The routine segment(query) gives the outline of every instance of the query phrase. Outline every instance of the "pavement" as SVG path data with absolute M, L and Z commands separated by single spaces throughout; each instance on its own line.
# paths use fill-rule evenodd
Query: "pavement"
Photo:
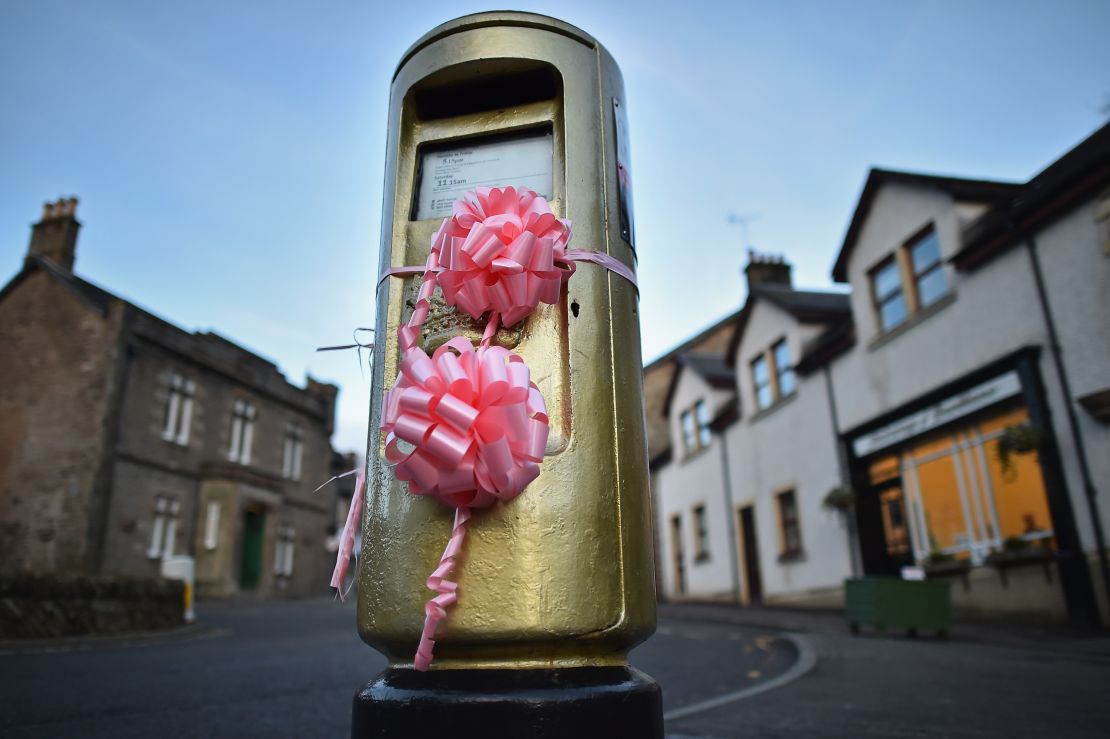
M 682 603 L 659 603 L 659 618 L 719 623 L 759 629 L 771 629 L 782 632 L 821 634 L 848 634 L 849 630 L 843 611 L 837 609 L 799 608 L 760 606 L 741 606 L 725 603 L 686 602 Z M 944 640 L 958 644 L 975 644 L 1045 649 L 1063 654 L 1073 653 L 1110 655 L 1110 632 L 1094 633 L 1077 631 L 1064 625 L 1043 625 L 1009 621 L 962 621 L 956 621 Z M 883 634 L 876 634 L 863 627 L 861 637 L 910 638 L 898 630 L 888 630 Z M 928 641 L 936 636 L 924 630 L 917 638 Z

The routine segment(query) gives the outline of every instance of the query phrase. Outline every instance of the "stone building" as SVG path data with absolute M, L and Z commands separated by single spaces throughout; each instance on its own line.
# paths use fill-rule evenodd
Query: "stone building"
M 1110 169 L 1110 124 L 1026 182 L 1002 182 L 876 169 L 870 171 L 835 261 L 832 278 L 848 288 L 841 295 L 794 290 L 786 276 L 766 284 L 767 260 L 756 260 L 759 278 L 733 325 L 730 346 L 720 353 L 677 352 L 675 375 L 665 399 L 671 451 L 657 452 L 654 489 L 662 590 L 667 597 L 714 598 L 819 604 L 839 603 L 841 579 L 855 573 L 896 576 L 907 566 L 952 583 L 953 604 L 962 614 L 1068 620 L 1078 625 L 1110 624 L 1110 575 L 1106 535 L 1110 522 Z
M 290 384 L 273 363 L 213 333 L 190 333 L 73 274 L 79 225 L 74 198 L 47 205 L 40 222 L 34 225 L 23 269 L 0 291 L 0 339 L 4 347 L 0 370 L 0 572 L 79 573 L 145 577 L 158 576 L 162 558 L 183 553 L 196 558 L 198 595 L 220 596 L 242 592 L 305 594 L 325 591 L 331 563 L 325 545 L 335 526 L 335 499 L 311 491 L 331 474 L 331 438 L 338 387 L 310 379 L 303 389 Z

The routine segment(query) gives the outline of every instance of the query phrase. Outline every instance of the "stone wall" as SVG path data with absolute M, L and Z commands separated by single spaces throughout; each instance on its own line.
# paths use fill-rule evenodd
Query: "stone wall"
M 184 582 L 171 580 L 133 579 L 25 575 L 0 578 L 0 639 L 44 638 L 154 630 L 180 626 L 183 622 Z
M 95 514 L 107 422 L 107 406 L 113 381 L 119 322 L 118 310 L 90 305 L 61 282 L 42 270 L 30 272 L 0 300 L 0 335 L 4 358 L 0 365 L 0 573 L 41 571 L 92 572 L 97 566 L 97 542 L 88 538 L 90 516 Z

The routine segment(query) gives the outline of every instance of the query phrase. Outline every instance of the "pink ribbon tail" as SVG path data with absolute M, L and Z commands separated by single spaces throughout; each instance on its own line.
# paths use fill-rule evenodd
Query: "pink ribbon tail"
M 428 670 L 433 659 L 434 637 L 439 622 L 446 617 L 446 609 L 457 601 L 458 584 L 446 578 L 456 566 L 455 559 L 461 552 L 466 532 L 466 524 L 470 517 L 470 508 L 460 505 L 456 510 L 451 537 L 440 559 L 437 567 L 427 579 L 427 587 L 438 594 L 426 602 L 425 610 L 426 617 L 414 661 L 415 669 L 422 672 Z
M 391 267 L 382 272 L 377 283 L 377 288 L 390 277 L 405 277 L 425 273 L 428 268 L 424 265 L 419 266 L 409 266 Z M 433 271 L 437 273 L 443 271 L 443 267 L 436 267 Z
M 337 555 L 336 563 L 330 583 L 331 587 L 336 588 L 340 600 L 344 600 L 351 588 L 344 592 L 343 587 L 355 541 L 356 533 L 360 527 L 361 521 L 361 515 L 366 488 L 365 467 L 361 464 L 357 473 L 355 490 L 353 494 L 347 518 L 340 539 L 340 545 Z
M 568 262 L 589 262 L 603 267 L 627 280 L 638 292 L 638 286 L 635 274 L 632 269 L 610 255 L 600 252 L 578 249 L 568 249 L 564 252 L 563 261 Z

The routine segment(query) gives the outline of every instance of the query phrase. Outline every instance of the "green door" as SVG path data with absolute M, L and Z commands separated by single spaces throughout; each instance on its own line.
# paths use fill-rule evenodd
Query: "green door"
M 244 517 L 243 536 L 243 547 L 241 561 L 240 588 L 244 590 L 251 590 L 258 586 L 262 570 L 262 556 L 264 540 L 265 516 L 262 511 L 247 510 Z

